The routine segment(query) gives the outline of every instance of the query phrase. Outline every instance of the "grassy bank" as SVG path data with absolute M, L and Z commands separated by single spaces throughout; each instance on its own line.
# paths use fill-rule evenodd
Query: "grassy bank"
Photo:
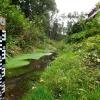
M 55 100 L 94 100 L 100 100 L 97 98 L 100 98 L 100 79 L 99 81 L 100 73 L 100 68 L 99 70 L 100 61 L 99 57 L 100 57 L 99 53 L 100 49 L 99 42 L 100 44 L 100 38 L 99 34 L 85 39 L 82 42 L 78 43 L 68 43 L 62 46 L 63 45 L 59 45 L 59 54 L 57 58 L 47 67 L 42 75 L 41 74 L 42 83 L 38 83 L 42 86 L 47 88 L 46 89 L 53 95 L 49 95 Z M 52 99 L 48 98 L 49 99 L 44 99 L 44 97 L 39 95 L 42 93 L 35 95 L 34 96 L 34 91 L 40 92 L 38 85 L 35 88 L 24 97 L 29 99 L 24 99 L 27 100 L 33 100 L 32 97 L 33 99 L 39 96 L 42 97 L 37 100 L 52 100 Z M 42 96 L 43 95 L 48 95 L 43 92 Z M 45 88 L 42 88 L 43 91 L 45 91 Z M 27 98 L 30 96 L 30 94 L 32 98 L 31 98 Z M 63 44 L 65 43 L 60 43 Z

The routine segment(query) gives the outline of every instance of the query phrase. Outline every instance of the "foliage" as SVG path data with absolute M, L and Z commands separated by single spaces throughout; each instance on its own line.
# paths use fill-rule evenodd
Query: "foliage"
M 99 41 L 99 35 L 95 36 L 94 38 L 94 36 L 88 39 L 81 43 L 79 43 L 68 45 L 66 47 L 64 52 L 60 54 L 58 58 L 57 58 L 49 65 L 45 71 L 42 76 L 42 78 L 44 81 L 44 85 L 48 87 L 49 90 L 53 92 L 55 98 L 57 98 L 63 100 L 67 100 L 65 99 L 72 100 L 89 100 L 87 99 L 94 100 L 98 100 L 98 97 L 100 97 L 99 93 L 100 83 L 98 78 L 100 75 L 99 71 L 100 71 L 98 67 L 97 66 L 100 66 L 96 63 L 95 62 L 97 61 L 96 59 L 100 59 L 99 57 L 95 59 L 93 63 L 93 61 L 89 62 L 88 61 L 91 58 L 87 58 L 86 60 L 85 56 L 88 56 L 88 53 L 92 54 L 94 51 L 94 54 L 96 49 L 98 53 L 99 52 L 99 48 L 98 45 Z M 93 64 L 96 66 L 89 66 L 83 61 L 85 60 L 89 64 Z M 93 46 L 96 46 L 98 47 L 98 50 L 96 47 L 95 48 L 95 50 L 91 48 L 93 48 Z M 96 39 L 98 38 L 97 42 L 93 40 L 92 38 Z M 87 43 L 89 47 L 86 46 Z M 93 45 L 92 47 L 91 45 L 92 43 Z M 68 49 L 66 49 L 66 48 L 70 48 Z M 94 41 L 94 43 L 92 42 Z
M 69 42 L 74 42 L 72 43 L 77 42 L 82 41 L 82 40 L 97 34 L 100 34 L 100 28 L 99 30 L 100 25 L 99 21 L 100 23 L 99 15 L 100 17 L 100 13 L 98 13 L 94 19 L 91 19 L 91 21 L 88 21 L 85 26 L 85 30 L 81 31 L 82 32 L 71 34 L 73 35 L 68 35 L 66 36 L 66 40 L 64 41 Z
M 72 35 L 74 33 L 78 33 L 84 30 L 85 29 L 84 25 L 85 27 L 84 23 L 85 25 L 85 21 L 81 21 L 79 22 L 74 24 L 71 29 L 71 30 Z
M 49 27 L 49 17 L 50 19 L 49 11 L 54 12 L 56 8 L 55 3 L 56 2 L 52 0 L 46 1 L 48 0 L 43 1 L 45 0 L 40 1 L 36 0 L 30 0 L 26 0 L 24 3 L 23 0 L 1 0 L 0 6 L 1 10 L 0 11 L 0 15 L 6 17 L 7 25 L 6 24 L 7 36 L 7 56 L 14 56 L 23 52 L 29 52 L 33 51 L 40 46 L 44 43 L 44 39 L 47 38 L 46 35 L 48 33 Z M 31 22 L 27 16 L 30 17 L 30 9 L 28 4 L 31 4 L 32 8 L 32 16 Z M 40 9 L 37 8 L 39 7 Z M 41 45 L 40 44 L 41 42 Z
M 100 62 L 100 45 L 99 47 L 100 41 L 100 35 L 99 25 L 97 22 L 97 20 L 99 15 L 99 13 L 93 21 L 92 20 L 93 25 L 89 24 L 91 25 L 90 30 L 88 27 L 85 31 L 78 33 L 70 35 L 67 39 L 71 40 L 69 41 L 71 42 L 67 41 L 66 46 L 62 41 L 61 46 L 59 41 L 58 46 L 56 43 L 56 47 L 59 49 L 59 53 L 60 52 L 57 58 L 49 65 L 45 71 L 42 76 L 43 81 L 44 79 L 43 85 L 44 85 L 50 90 L 48 91 L 52 91 L 55 98 L 55 99 L 64 100 L 68 99 L 69 100 L 91 100 L 98 100 L 98 98 L 100 98 L 99 90 L 100 92 L 100 79 L 99 81 L 100 73 L 100 68 L 99 70 Z
M 71 34 L 80 32 L 84 30 L 85 28 L 85 20 L 86 14 L 82 12 L 80 13 L 82 14 L 78 14 L 78 12 L 74 11 L 76 12 L 71 13 L 70 12 L 67 16 L 69 20 L 68 20 L 67 24 L 67 28 L 66 31 L 67 29 L 67 34 L 71 35 L 69 34 Z
M 39 39 L 40 36 L 42 38 L 43 38 L 45 34 L 47 37 L 48 32 L 49 34 L 50 20 L 50 16 L 49 12 L 54 12 L 56 9 L 56 5 L 54 0 L 47 0 L 49 1 L 45 0 L 23 0 L 25 1 L 21 0 L 12 0 L 12 4 L 16 5 L 16 7 L 19 7 L 25 15 L 27 19 L 32 21 L 32 23 L 33 23 L 31 28 L 30 29 L 32 32 L 32 29 L 37 28 L 35 29 L 39 31 L 37 34 L 34 30 L 31 34 L 35 33 L 33 34 L 36 34 L 31 36 L 33 37 L 37 37 Z M 34 38 L 31 39 L 34 40 Z M 39 37 L 37 36 L 39 35 Z M 39 41 L 41 41 L 40 39 Z M 36 27 L 33 27 L 34 26 Z
M 87 66 L 91 67 L 95 67 L 99 68 L 100 63 L 99 59 L 100 61 L 100 54 L 99 56 L 100 51 L 99 53 L 100 49 L 100 45 L 99 47 L 100 41 L 100 36 L 99 35 L 95 35 L 95 36 L 89 38 L 84 42 L 82 44 L 82 49 L 86 52 L 89 52 L 85 54 L 85 61 L 84 61 Z M 84 48 L 85 49 L 83 49 L 83 48 Z
M 87 22 L 83 21 L 82 21 L 81 25 L 77 26 L 79 25 L 77 25 L 78 23 L 74 25 L 73 25 L 72 29 L 71 29 L 73 34 L 71 36 L 70 34 L 66 36 L 66 42 L 77 42 L 81 41 L 86 38 L 87 38 L 96 34 L 99 34 L 100 32 L 100 28 L 99 30 L 100 25 L 99 21 L 100 22 L 99 16 L 100 18 L 100 13 L 98 13 L 95 17 L 95 18 L 85 21 Z M 82 28 L 83 27 L 85 28 Z
M 2 0 L 1 0 L 0 7 L 1 8 L 0 13 L 1 14 L 7 17 L 7 31 L 8 35 L 7 40 L 7 62 L 6 69 L 10 71 L 6 72 L 9 78 L 12 74 L 13 77 L 23 74 L 27 73 L 30 69 L 29 67 L 24 68 L 23 66 L 30 64 L 30 60 L 36 59 L 40 59 L 42 57 L 46 55 L 51 55 L 51 53 L 39 52 L 32 53 L 26 54 L 22 54 L 25 52 L 29 52 L 34 51 L 35 48 L 38 48 L 54 50 L 58 53 L 58 55 L 53 62 L 50 63 L 42 74 L 43 75 L 39 76 L 42 81 L 37 84 L 35 88 L 34 85 L 31 90 L 21 99 L 24 100 L 56 100 L 54 99 L 63 100 L 98 100 L 99 97 L 100 99 L 100 67 L 99 69 L 100 61 L 100 46 L 99 48 L 100 40 L 100 13 L 99 13 L 92 19 L 84 21 L 83 20 L 79 22 L 79 25 L 74 25 L 71 29 L 73 34 L 67 35 L 64 41 L 63 40 L 58 42 L 49 40 L 46 36 L 47 33 L 50 25 L 49 15 L 49 11 L 53 11 L 55 9 L 54 6 L 54 1 L 52 0 L 47 1 L 47 0 L 34 0 L 25 0 L 26 2 L 21 1 L 23 0 L 15 0 L 9 1 L 11 0 L 5 0 L 2 4 Z M 53 35 L 55 36 L 53 38 L 55 39 L 57 32 L 58 23 L 55 23 L 54 28 Z M 11 57 L 11 56 L 18 55 L 20 51 L 22 55 L 12 58 Z M 32 10 L 31 13 L 32 14 L 30 17 L 30 11 L 28 10 Z M 27 3 L 30 4 L 31 1 L 31 5 L 26 5 Z M 30 9 L 28 8 L 29 6 L 33 8 Z M 17 70 L 15 69 L 13 68 L 17 68 Z
M 48 0 L 23 0 L 25 1 L 21 0 L 12 0 L 12 4 L 19 5 L 23 12 L 24 12 L 27 18 L 28 17 L 29 17 L 31 13 L 32 15 L 30 16 L 34 17 L 34 15 L 42 15 L 48 12 L 48 11 L 52 11 L 55 10 L 55 1 L 51 0 L 46 1 Z
M 100 8 L 100 3 L 99 1 L 96 5 L 97 8 Z
M 100 41 L 100 37 L 99 35 L 95 35 L 91 37 L 90 37 L 79 43 L 65 44 L 67 45 L 62 48 L 63 42 L 62 40 L 61 45 L 56 45 L 56 48 L 60 49 L 58 50 L 59 54 L 57 58 L 52 62 L 50 63 L 43 73 L 41 77 L 41 78 L 43 81 L 42 83 L 38 83 L 47 88 L 49 92 L 53 93 L 52 96 L 53 100 L 57 99 L 62 100 L 84 100 L 99 100 L 100 96 L 99 91 L 100 93 L 100 81 L 99 79 L 100 75 L 100 71 L 98 61 L 99 58 L 100 60 L 99 53 L 100 50 L 99 45 Z M 92 57 L 95 53 L 96 57 L 90 62 L 91 58 L 89 58 L 89 55 L 92 55 Z M 30 92 L 30 95 L 28 92 L 27 96 L 34 94 L 33 92 Z M 41 100 L 40 98 L 37 100 Z M 38 87 L 37 85 L 36 90 Z M 86 60 L 87 62 L 87 63 L 85 62 Z M 41 89 L 44 90 L 44 89 L 45 88 Z M 29 96 L 32 97 L 34 96 Z M 93 65 L 90 65 L 91 64 Z M 40 90 L 39 91 L 40 93 Z
M 45 88 L 47 87 L 41 86 L 37 86 L 39 87 L 34 87 L 34 89 L 29 92 L 26 96 L 21 99 L 24 100 L 54 100 L 54 97 L 53 99 L 52 94 L 48 91 L 49 90 Z

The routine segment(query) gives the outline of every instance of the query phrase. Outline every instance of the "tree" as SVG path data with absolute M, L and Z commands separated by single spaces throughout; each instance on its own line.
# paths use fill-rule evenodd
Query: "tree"
M 32 21 L 35 27 L 39 27 L 42 31 L 43 30 L 45 31 L 42 33 L 48 34 L 49 33 L 50 23 L 50 16 L 49 12 L 54 12 L 56 9 L 56 5 L 55 0 L 12 0 L 12 4 L 16 4 L 15 5 L 20 7 L 21 9 L 25 14 L 26 18 L 27 18 Z
M 99 1 L 96 5 L 97 8 L 100 8 L 100 3 Z
M 78 12 L 73 12 L 75 13 L 69 13 L 68 15 L 68 19 L 69 19 L 67 23 L 67 32 L 68 34 L 77 33 L 85 29 L 85 20 L 86 14 L 82 12 L 80 13 L 82 14 L 78 14 Z
M 12 0 L 12 4 L 14 4 L 20 6 L 20 7 L 24 13 L 25 13 L 26 17 L 30 18 L 34 18 L 34 15 L 43 15 L 44 13 L 44 15 L 50 11 L 54 11 L 56 7 L 55 5 L 56 5 L 54 0 Z
M 54 40 L 61 40 L 63 33 L 62 35 L 63 29 L 63 24 L 59 23 L 59 20 L 57 19 L 55 19 L 53 23 L 52 27 L 50 27 L 49 37 Z

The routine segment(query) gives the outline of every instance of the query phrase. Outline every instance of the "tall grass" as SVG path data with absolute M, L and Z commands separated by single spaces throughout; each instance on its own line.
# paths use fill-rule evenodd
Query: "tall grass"
M 96 23 L 94 18 L 93 20 L 90 24 L 89 22 L 91 28 L 86 30 L 83 32 L 74 34 L 68 37 L 69 38 L 66 45 L 65 45 L 62 40 L 61 43 L 56 44 L 56 46 L 58 49 L 59 55 L 58 56 L 54 61 L 49 64 L 41 76 L 41 78 L 43 81 L 43 83 L 41 83 L 42 87 L 43 88 L 41 88 L 37 86 L 36 92 L 35 89 L 33 93 L 30 93 L 30 99 L 32 95 L 35 99 L 33 98 L 28 100 L 100 100 L 100 58 L 100 45 L 99 47 L 100 41 L 100 29 L 98 29 L 99 23 L 97 26 L 97 21 Z M 97 17 L 100 16 L 99 14 Z M 29 99 L 24 99 L 27 100 Z M 69 42 L 70 40 L 70 44 Z M 50 94 L 51 93 L 53 94 Z
M 39 86 L 35 88 L 34 89 L 34 90 L 29 91 L 29 92 L 26 96 L 21 99 L 24 100 L 54 100 L 54 99 L 51 93 L 43 86 Z

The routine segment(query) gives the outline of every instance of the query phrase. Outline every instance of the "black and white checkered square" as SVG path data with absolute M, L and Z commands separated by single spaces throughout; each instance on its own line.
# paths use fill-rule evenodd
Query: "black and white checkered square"
M 6 57 L 5 54 L 6 56 L 6 47 L 5 49 L 6 45 L 6 31 L 4 30 L 0 30 L 0 100 L 4 100 L 5 90 L 5 70 L 4 66 Z

